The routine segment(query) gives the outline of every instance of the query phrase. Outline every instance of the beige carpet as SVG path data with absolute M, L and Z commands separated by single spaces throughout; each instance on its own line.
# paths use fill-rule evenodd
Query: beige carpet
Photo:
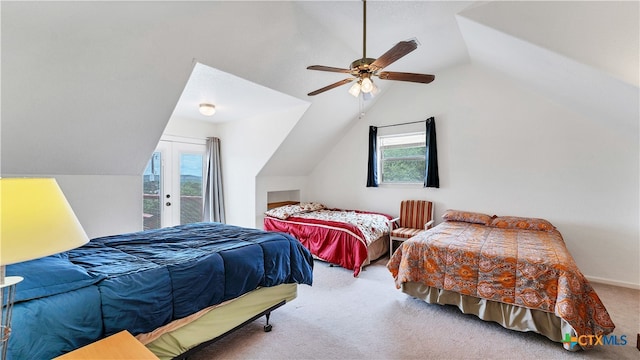
M 592 284 L 607 308 L 616 326 L 614 334 L 627 336 L 627 346 L 598 346 L 592 350 L 572 353 L 563 349 L 562 344 L 552 342 L 545 337 L 532 333 L 522 333 L 504 329 L 498 324 L 481 321 L 474 316 L 462 314 L 456 307 L 427 304 L 403 294 L 395 288 L 391 275 L 385 268 L 387 258 L 383 258 L 363 271 L 358 278 L 353 278 L 351 271 L 316 261 L 314 271 L 314 286 L 299 286 L 297 299 L 272 313 L 270 322 L 273 326 L 273 332 L 263 333 L 264 317 L 194 354 L 190 359 L 196 360 L 213 359 L 640 359 L 640 352 L 636 347 L 636 338 L 640 328 L 640 291 L 599 284 Z

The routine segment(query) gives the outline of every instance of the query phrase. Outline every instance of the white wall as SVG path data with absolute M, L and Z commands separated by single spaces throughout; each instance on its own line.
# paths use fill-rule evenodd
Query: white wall
M 225 218 L 227 223 L 240 226 L 251 227 L 256 227 L 256 177 L 262 168 L 294 126 L 308 107 L 307 103 L 278 113 L 268 114 L 240 121 L 234 121 L 221 124 L 218 128 L 221 142 L 221 155 L 225 208 Z
M 414 84 L 396 85 L 368 113 L 326 156 L 309 177 L 308 197 L 331 206 L 373 210 L 398 215 L 399 201 L 406 198 L 427 199 L 435 202 L 437 223 L 444 210 L 451 208 L 483 212 L 490 214 L 539 217 L 548 219 L 557 226 L 583 273 L 592 279 L 632 287 L 640 287 L 639 165 L 640 161 L 638 135 L 620 131 L 605 119 L 589 118 L 516 85 L 508 79 L 491 74 L 476 66 L 466 65 L 437 74 L 436 81 L 429 85 Z M 368 126 L 389 124 L 426 119 L 435 115 L 437 127 L 440 189 L 426 189 L 416 186 L 365 188 Z
M 142 175 L 54 175 L 58 182 L 89 238 L 139 231 L 143 229 L 142 214 Z M 215 134 L 215 126 L 211 123 L 202 122 L 185 119 L 175 119 L 171 118 L 164 135 L 198 139 L 204 139 Z
M 255 228 L 263 228 L 264 213 L 267 209 L 268 197 L 268 192 L 287 191 L 299 191 L 299 198 L 295 199 L 291 198 L 283 198 L 276 201 L 296 200 L 303 201 L 309 201 L 307 193 L 307 186 L 308 176 L 258 176 L 256 179 L 256 189 Z
M 142 229 L 142 176 L 136 176 L 72 175 L 56 175 L 55 177 L 73 209 L 89 238 L 138 231 Z
M 200 121 L 187 118 L 183 118 L 172 116 L 164 129 L 163 136 L 174 136 L 198 139 L 204 139 L 217 136 L 217 128 L 214 122 Z
M 143 229 L 142 216 L 142 175 L 89 175 L 3 174 L 4 177 L 54 177 L 57 181 L 89 238 L 139 231 Z M 201 122 L 185 119 L 172 119 L 167 126 L 165 135 L 169 135 L 204 139 L 215 134 L 215 127 L 212 123 Z M 151 152 L 147 155 L 150 159 Z M 139 169 L 141 173 L 145 169 Z
M 142 230 L 142 176 L 92 175 L 29 175 L 29 177 L 55 178 L 79 221 L 89 238 L 132 232 Z M 21 177 L 25 175 L 8 174 L 3 177 Z
M 256 175 L 304 112 L 307 105 L 280 113 L 226 124 L 216 124 L 186 119 L 171 118 L 165 130 L 163 137 L 193 139 L 205 139 L 211 136 L 221 137 L 221 146 L 227 218 L 228 223 L 250 227 L 256 227 L 255 204 Z M 80 222 L 90 238 L 142 230 L 142 176 L 130 175 L 117 176 L 113 175 L 54 175 L 58 182 Z M 268 181 L 265 189 L 277 189 L 279 185 L 270 185 Z M 266 190 L 264 190 L 264 206 L 266 210 Z M 6 177 L 20 176 L 6 173 Z M 279 184 L 292 183 L 288 182 L 278 181 Z M 299 187 L 299 179 L 294 186 Z M 49 175 L 36 175 L 44 177 Z

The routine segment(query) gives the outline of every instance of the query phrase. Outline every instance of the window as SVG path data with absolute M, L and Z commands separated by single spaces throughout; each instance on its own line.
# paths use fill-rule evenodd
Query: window
M 379 155 L 378 156 L 380 163 L 378 167 L 380 172 L 379 177 L 382 184 L 421 184 L 424 182 L 426 162 L 425 158 L 426 152 L 425 132 L 410 133 L 382 136 L 378 137 Z

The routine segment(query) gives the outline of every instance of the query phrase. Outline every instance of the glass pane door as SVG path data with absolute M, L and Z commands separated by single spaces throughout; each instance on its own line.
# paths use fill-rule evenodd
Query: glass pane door
M 143 174 L 143 230 L 161 228 L 161 217 L 162 191 L 161 187 L 162 167 L 162 152 L 154 152 Z
M 160 141 L 143 174 L 143 222 L 145 230 L 203 221 L 203 171 L 206 146 L 202 144 L 196 144 L 167 141 Z
M 203 154 L 181 153 L 180 156 L 180 223 L 185 224 L 203 221 Z

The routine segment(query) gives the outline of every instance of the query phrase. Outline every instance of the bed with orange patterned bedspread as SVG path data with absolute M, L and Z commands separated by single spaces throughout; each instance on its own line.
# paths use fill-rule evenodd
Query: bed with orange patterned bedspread
M 564 341 L 568 331 L 572 335 L 606 335 L 613 331 L 614 325 L 605 307 L 588 281 L 582 274 L 568 250 L 560 233 L 552 224 L 543 219 L 511 217 L 492 217 L 483 214 L 448 210 L 443 217 L 445 222 L 404 242 L 393 255 L 387 266 L 395 280 L 396 286 L 404 292 L 429 302 L 457 305 L 465 312 L 471 312 L 483 319 L 494 321 L 514 330 L 538 332 L 557 342 L 563 342 L 567 350 L 576 350 L 573 344 Z M 514 324 L 515 315 L 510 319 L 503 319 L 504 314 L 498 315 L 499 319 L 490 314 L 476 313 L 486 310 L 478 308 L 474 310 L 462 309 L 459 298 L 454 300 L 436 301 L 454 293 L 466 298 L 479 299 L 501 307 L 499 312 L 525 312 L 529 315 L 519 316 L 525 324 Z M 544 319 L 537 322 L 545 323 L 536 325 L 536 317 L 542 315 Z M 546 324 L 550 320 L 554 322 L 553 327 Z

